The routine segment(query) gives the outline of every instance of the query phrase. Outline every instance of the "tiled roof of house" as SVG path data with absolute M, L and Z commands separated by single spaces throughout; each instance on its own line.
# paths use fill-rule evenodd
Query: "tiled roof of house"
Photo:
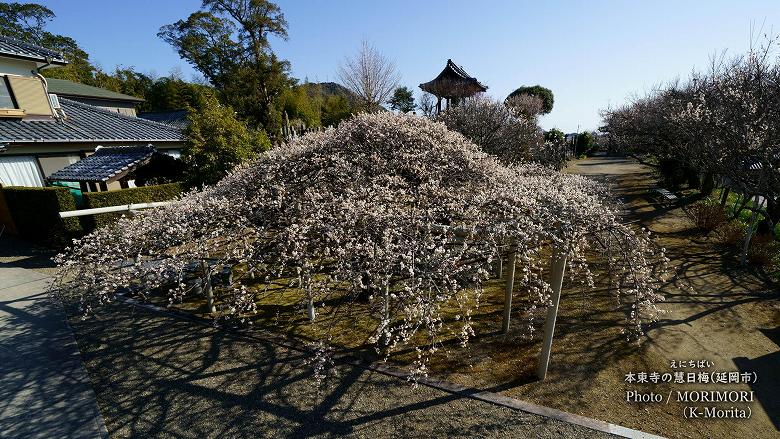
M 183 135 L 180 129 L 168 125 L 112 112 L 93 106 L 62 98 L 60 102 L 66 118 L 43 120 L 32 120 L 0 118 L 0 142 L 14 143 L 61 142 L 75 142 L 79 141 L 100 142 L 176 142 L 183 141 Z
M 138 117 L 170 125 L 182 130 L 187 127 L 189 123 L 187 110 L 184 109 L 155 112 L 142 112 L 138 114 Z
M 10 37 L 0 35 L 0 56 L 5 56 L 13 58 L 19 58 L 42 62 L 47 62 L 47 58 L 52 64 L 65 65 L 68 63 L 62 54 L 45 48 Z
M 95 182 L 111 180 L 125 174 L 149 160 L 155 153 L 155 147 L 149 146 L 139 146 L 100 147 L 91 155 L 52 174 L 48 179 L 52 181 L 85 182 Z
M 52 78 L 46 78 L 48 93 L 54 93 L 61 96 L 68 96 L 92 98 L 97 99 L 121 101 L 136 102 L 143 102 L 144 99 L 113 91 L 80 83 L 62 79 Z

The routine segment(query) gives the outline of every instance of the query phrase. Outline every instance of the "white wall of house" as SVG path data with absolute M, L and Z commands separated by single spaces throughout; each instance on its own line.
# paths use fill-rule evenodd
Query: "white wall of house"
M 33 72 L 31 72 L 37 68 L 36 62 L 32 61 L 28 61 L 3 57 L 0 57 L 0 73 L 7 74 L 11 74 L 23 76 L 34 76 Z

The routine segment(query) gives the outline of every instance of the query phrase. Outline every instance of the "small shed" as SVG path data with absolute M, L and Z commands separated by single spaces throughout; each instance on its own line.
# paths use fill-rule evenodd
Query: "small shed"
M 128 187 L 127 178 L 132 171 L 145 164 L 155 155 L 156 149 L 150 144 L 145 146 L 134 146 L 98 147 L 93 154 L 54 173 L 47 178 L 52 182 L 76 182 L 80 184 L 82 192 L 108 190 L 107 184 L 118 181 L 123 189 Z
M 461 99 L 469 97 L 481 92 L 485 92 L 488 88 L 473 77 L 466 73 L 464 69 L 456 64 L 449 58 L 445 67 L 437 77 L 430 81 L 419 85 L 422 90 L 437 96 L 437 113 L 441 113 L 441 103 L 442 99 L 446 100 L 447 109 L 451 105 L 456 105 Z

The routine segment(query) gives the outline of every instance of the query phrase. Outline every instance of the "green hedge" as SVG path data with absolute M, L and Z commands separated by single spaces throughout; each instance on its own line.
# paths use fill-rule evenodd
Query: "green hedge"
M 70 243 L 72 239 L 82 234 L 82 229 L 78 218 L 67 218 L 63 220 L 59 216 L 59 211 L 76 210 L 75 200 L 68 189 L 61 187 L 12 187 L 2 187 L 9 210 L 20 235 L 26 239 L 41 244 L 54 247 L 62 247 Z
M 182 190 L 180 183 L 171 183 L 167 184 L 147 186 L 135 188 L 96 192 L 83 193 L 83 209 L 124 205 L 138 203 L 145 203 L 170 200 L 179 196 Z M 121 214 L 109 213 L 82 217 L 81 225 L 87 232 L 111 223 L 121 216 Z

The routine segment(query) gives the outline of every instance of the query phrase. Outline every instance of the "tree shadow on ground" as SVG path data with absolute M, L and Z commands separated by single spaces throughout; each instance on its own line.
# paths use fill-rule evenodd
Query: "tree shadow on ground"
M 762 356 L 752 359 L 741 357 L 734 358 L 733 361 L 737 366 L 741 372 L 755 373 L 757 378 L 755 381 L 750 383 L 750 387 L 755 393 L 755 397 L 761 405 L 776 429 L 780 431 L 780 377 L 777 375 L 780 370 L 780 349 Z M 761 329 L 761 332 L 780 347 L 780 326 L 773 329 Z
M 327 378 L 320 386 L 312 376 L 311 355 L 288 349 L 256 335 L 230 332 L 118 305 L 113 305 L 100 314 L 83 321 L 72 321 L 110 433 L 114 437 L 296 437 L 344 436 L 389 437 L 400 435 L 424 437 L 466 437 L 492 435 L 508 437 L 526 437 L 549 428 L 561 429 L 572 437 L 600 435 L 555 421 L 423 387 L 416 390 L 403 381 L 346 364 L 326 368 Z
M 3 234 L 0 237 L 0 267 L 13 267 L 33 269 L 44 268 L 51 268 L 55 267 L 52 257 L 57 253 L 53 250 L 38 246 L 14 236 Z

